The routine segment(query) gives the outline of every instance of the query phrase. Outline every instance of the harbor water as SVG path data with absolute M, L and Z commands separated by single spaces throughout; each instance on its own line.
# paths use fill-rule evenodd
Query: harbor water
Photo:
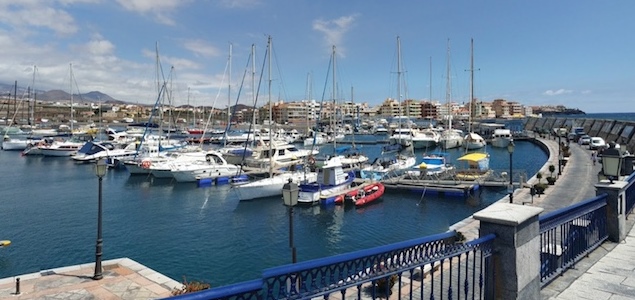
M 204 281 L 215 287 L 259 277 L 263 269 L 290 263 L 288 210 L 282 203 L 281 196 L 241 202 L 229 185 L 199 187 L 194 183 L 183 184 L 144 176 L 130 176 L 126 170 L 110 170 L 103 180 L 103 259 L 128 257 L 178 281 L 182 279 Z M 0 151 L 0 240 L 12 240 L 12 245 L 0 250 L 0 278 L 35 272 L 52 268 L 94 262 L 97 224 L 98 180 L 91 165 L 78 165 L 68 158 L 38 157 L 22 157 L 19 152 Z M 365 207 L 337 206 L 295 207 L 294 212 L 294 239 L 299 262 L 416 238 L 446 231 L 452 225 L 506 196 L 507 188 L 482 188 L 477 199 L 444 198 L 405 191 L 388 190 L 381 200 Z M 533 176 L 547 160 L 547 154 L 531 141 L 518 141 L 513 156 L 513 171 Z M 508 172 L 510 157 L 507 149 L 487 147 L 492 170 Z M 357 145 L 373 159 L 380 154 L 380 145 Z M 451 163 L 463 154 L 463 150 L 449 150 Z M 417 151 L 417 158 L 421 159 L 423 151 Z

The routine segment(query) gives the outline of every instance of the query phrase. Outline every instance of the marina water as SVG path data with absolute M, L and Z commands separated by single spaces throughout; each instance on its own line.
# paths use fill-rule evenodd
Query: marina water
M 206 282 L 215 287 L 259 277 L 263 269 L 290 263 L 288 212 L 280 196 L 240 202 L 229 185 L 199 187 L 194 183 L 183 184 L 141 176 L 130 176 L 126 170 L 110 170 L 103 180 L 104 219 L 103 223 L 104 259 L 128 257 L 178 281 L 184 278 Z M 0 250 L 0 278 L 35 272 L 58 267 L 94 262 L 97 220 L 98 180 L 91 165 L 78 165 L 68 158 L 38 157 L 22 157 L 19 152 L 0 151 L 0 239 L 12 240 L 11 246 Z M 299 262 L 416 238 L 446 231 L 450 226 L 507 195 L 507 188 L 484 188 L 477 199 L 445 198 L 404 191 L 388 190 L 381 200 L 365 207 L 341 206 L 295 207 L 294 238 Z M 513 156 L 513 169 L 530 177 L 547 161 L 547 154 L 530 141 L 518 141 Z M 509 172 L 509 154 L 505 148 L 487 147 L 491 169 Z M 380 154 L 380 145 L 357 145 L 373 159 Z M 450 162 L 463 155 L 463 150 L 449 150 Z M 424 151 L 417 151 L 419 162 Z

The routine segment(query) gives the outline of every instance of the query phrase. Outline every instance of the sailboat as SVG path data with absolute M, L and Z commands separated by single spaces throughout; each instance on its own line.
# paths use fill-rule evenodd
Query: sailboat
M 481 136 L 475 132 L 471 130 L 473 114 L 474 114 L 474 97 L 473 93 L 474 87 L 473 79 L 474 75 L 473 44 L 473 39 L 471 39 L 471 54 L 470 77 L 470 90 L 469 109 L 468 132 L 464 139 L 464 146 L 467 150 L 471 150 L 480 149 L 485 147 L 486 143 L 485 139 Z
M 332 83 L 333 89 L 332 94 L 333 104 L 332 102 L 333 113 L 331 114 L 330 125 L 331 135 L 330 140 L 333 146 L 333 153 L 330 155 L 316 157 L 312 157 L 313 162 L 311 163 L 314 167 L 321 168 L 328 164 L 328 160 L 336 158 L 342 165 L 345 170 L 349 170 L 353 169 L 358 170 L 362 165 L 368 161 L 368 157 L 365 155 L 349 146 L 337 147 L 337 141 L 339 140 L 336 125 L 335 115 L 337 110 L 336 97 L 337 88 L 336 71 L 336 48 L 333 44 L 332 48 L 331 63 L 332 71 Z M 317 141 L 316 143 L 313 145 L 317 145 Z
M 303 170 L 296 170 L 274 174 L 275 169 L 274 156 L 272 155 L 273 143 L 271 142 L 267 145 L 269 146 L 268 157 L 269 177 L 245 183 L 233 183 L 232 188 L 237 194 L 240 201 L 251 200 L 281 195 L 283 186 L 290 181 L 303 182 L 313 182 L 317 180 L 317 173 L 313 172 L 307 172 Z M 268 39 L 266 58 L 268 59 L 269 78 L 268 82 L 269 96 L 269 124 L 272 125 L 272 112 L 271 89 L 272 82 L 271 77 L 271 54 L 272 40 L 270 35 Z M 272 132 L 270 129 L 269 133 L 271 136 Z M 292 165 L 291 169 L 296 169 Z
M 449 123 L 449 127 L 444 130 L 441 134 L 439 138 L 438 144 L 444 149 L 449 149 L 456 148 L 460 147 L 463 143 L 464 139 L 460 131 L 458 131 L 452 128 L 452 118 L 453 120 L 452 112 L 450 104 L 451 98 L 451 83 L 450 74 L 451 70 L 450 65 L 450 51 L 449 40 L 448 38 L 447 53 L 447 63 L 446 78 L 447 82 L 446 89 L 447 115 Z
M 416 164 L 416 159 L 414 155 L 414 150 L 412 146 L 412 135 L 408 133 L 412 129 L 409 127 L 410 122 L 406 122 L 407 127 L 403 129 L 402 123 L 405 119 L 399 116 L 398 120 L 399 124 L 397 128 L 401 129 L 398 134 L 391 137 L 395 145 L 402 147 L 395 156 L 378 157 L 370 166 L 363 167 L 360 171 L 360 176 L 365 179 L 380 180 L 386 179 L 389 177 L 402 175 Z M 403 83 L 401 81 L 402 70 L 400 37 L 397 37 L 397 76 L 397 90 L 399 108 L 398 110 L 401 114 L 401 87 Z M 406 134 L 403 133 L 405 130 Z
M 70 120 L 69 118 L 70 126 L 70 130 L 72 134 L 71 138 L 65 141 L 55 141 L 51 144 L 45 144 L 38 146 L 39 149 L 42 155 L 46 156 L 61 157 L 69 157 L 75 155 L 82 146 L 87 142 L 94 138 L 88 134 L 75 134 L 74 129 L 74 122 L 75 124 L 74 115 L 73 88 L 72 90 L 74 78 L 72 64 L 69 65 L 70 75 Z
M 22 151 L 26 149 L 29 144 L 33 144 L 33 141 L 27 138 L 25 133 L 21 129 L 16 127 L 11 128 L 15 123 L 16 116 L 19 110 L 18 102 L 17 97 L 17 80 L 14 86 L 14 95 L 15 111 L 12 118 L 10 120 L 9 126 L 2 128 L 3 139 L 0 143 L 2 149 L 6 151 L 14 150 L 17 151 Z M 20 107 L 24 101 L 20 100 Z

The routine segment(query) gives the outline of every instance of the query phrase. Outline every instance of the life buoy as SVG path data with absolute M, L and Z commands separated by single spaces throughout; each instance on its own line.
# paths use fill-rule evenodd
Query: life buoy
M 146 169 L 150 168 L 151 164 L 152 163 L 148 160 L 144 160 L 143 162 L 142 160 L 141 167 L 145 169 Z

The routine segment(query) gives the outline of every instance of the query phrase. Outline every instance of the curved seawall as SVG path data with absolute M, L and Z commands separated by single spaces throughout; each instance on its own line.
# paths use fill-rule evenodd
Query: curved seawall
M 629 121 L 600 119 L 569 117 L 545 117 L 541 118 L 533 117 L 528 117 L 525 126 L 525 130 L 535 131 L 539 129 L 546 130 L 550 132 L 555 128 L 566 128 L 570 132 L 573 127 L 583 127 L 585 132 L 592 137 L 602 137 L 607 143 L 613 141 L 625 147 L 632 154 L 635 149 L 635 140 L 632 135 L 635 131 L 635 122 Z

